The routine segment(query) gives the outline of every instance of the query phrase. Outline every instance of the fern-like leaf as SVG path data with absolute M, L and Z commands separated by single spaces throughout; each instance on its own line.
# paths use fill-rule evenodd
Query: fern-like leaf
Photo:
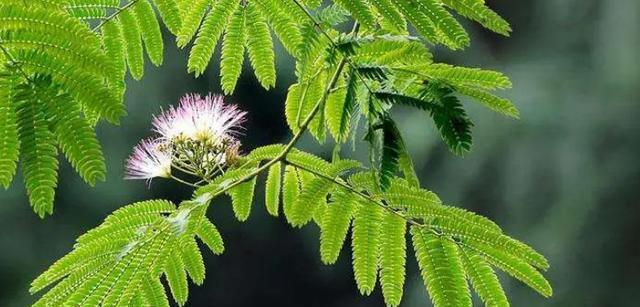
M 385 302 L 389 306 L 399 306 L 402 297 L 405 278 L 406 252 L 406 221 L 401 217 L 389 212 L 382 212 L 382 223 L 380 233 L 380 281 Z
M 237 9 L 239 5 L 239 1 L 225 0 L 217 3 L 207 15 L 199 31 L 193 47 L 190 53 L 188 67 L 189 72 L 193 72 L 197 76 L 202 74 L 206 68 L 212 56 L 218 40 L 222 33 L 225 26 L 227 26 L 223 46 L 222 57 L 225 68 L 221 67 L 223 75 L 233 71 L 226 71 L 227 67 L 232 64 L 234 74 L 239 75 L 240 68 L 237 66 L 242 64 L 242 60 L 244 56 L 243 46 L 245 37 L 243 9 Z M 205 10 L 197 6 L 194 6 L 192 9 Z M 223 88 L 228 85 L 227 81 L 223 81 Z M 234 83 L 237 76 L 234 78 Z
M 450 8 L 456 10 L 456 12 L 465 17 L 478 22 L 486 28 L 503 35 L 508 36 L 511 31 L 510 24 L 492 10 L 487 7 L 484 1 L 472 0 L 442 0 L 443 3 Z
M 211 4 L 211 0 L 195 0 L 187 6 L 186 3 L 180 3 L 179 7 L 184 9 L 182 16 L 182 24 L 177 36 L 177 43 L 178 47 L 184 47 L 190 42 L 200 26 L 203 18 L 207 12 Z M 214 23 L 218 21 L 212 20 L 210 22 Z
M 380 253 L 380 235 L 382 216 L 382 208 L 374 204 L 362 202 L 357 210 L 353 221 L 352 238 L 353 262 L 353 266 L 356 283 L 361 293 L 368 296 L 373 290 L 375 286 L 377 278 L 379 253 Z
M 225 31 L 222 52 L 220 71 L 221 81 L 223 91 L 228 94 L 233 92 L 241 72 L 244 59 L 245 44 L 247 37 L 246 26 L 245 28 L 246 8 L 240 8 L 234 12 Z M 232 2 L 236 3 L 239 1 L 232 0 Z
M 278 216 L 279 212 L 279 207 L 281 187 L 282 175 L 282 168 L 281 163 L 277 163 L 269 168 L 266 184 L 265 193 L 265 201 L 267 212 L 273 216 Z
M 137 20 L 139 30 L 150 60 L 154 65 L 158 66 L 162 65 L 163 61 L 164 48 L 163 44 L 162 35 L 159 24 L 152 6 L 147 0 L 139 0 L 132 8 Z
M 95 132 L 88 122 L 82 117 L 80 106 L 67 95 L 58 95 L 57 97 L 55 92 L 49 92 L 50 98 L 46 105 L 47 112 L 52 118 L 50 119 L 51 129 L 57 140 L 58 145 L 72 165 L 84 180 L 91 185 L 95 185 L 98 180 L 104 180 L 106 175 L 106 166 L 101 147 L 97 139 Z
M 464 241 L 463 243 L 468 247 L 477 252 L 485 256 L 487 261 L 513 277 L 521 281 L 545 297 L 550 297 L 552 294 L 552 288 L 546 279 L 531 265 L 525 261 L 505 251 L 500 248 L 496 248 L 486 244 L 472 241 Z
M 472 250 L 463 249 L 461 255 L 465 271 L 473 287 L 487 307 L 508 307 L 509 303 L 500 283 L 496 275 L 484 257 Z
M 11 78 L 4 77 L 0 79 L 0 114 L 3 114 L 0 118 L 0 148 L 3 148 L 0 152 L 0 184 L 6 188 L 10 186 L 17 169 L 17 164 L 19 157 L 19 147 L 20 149 L 17 119 L 17 112 L 14 101 L 13 92 L 13 84 L 16 82 Z
M 219 232 L 213 223 L 211 223 L 208 219 L 204 219 L 200 224 L 196 232 L 199 239 L 209 247 L 209 248 L 214 254 L 219 255 L 224 252 L 224 245 L 223 240 Z
M 367 0 L 338 0 L 334 2 L 347 9 L 351 13 L 354 18 L 364 26 L 368 28 L 374 28 L 375 24 L 375 18 L 373 14 L 369 8 L 369 4 Z
M 240 221 L 246 221 L 249 216 L 254 195 L 255 186 L 256 182 L 255 176 L 254 178 L 233 188 L 228 192 L 232 199 L 232 204 L 233 208 L 236 218 Z
M 205 268 L 202 256 L 199 249 L 197 243 L 193 237 L 189 236 L 180 239 L 180 256 L 183 261 L 186 270 L 193 283 L 197 285 L 201 285 L 204 281 L 205 275 Z
M 247 42 L 246 46 L 251 64 L 254 68 L 255 74 L 262 86 L 267 89 L 275 86 L 276 79 L 275 60 L 275 56 L 273 48 L 273 43 L 266 19 L 259 11 L 259 7 L 251 2 L 246 6 L 246 20 Z
M 182 19 L 180 13 L 180 8 L 175 0 L 153 0 L 154 3 L 159 13 L 170 32 L 177 35 L 182 27 Z
M 144 58 L 140 24 L 136 15 L 132 10 L 126 10 L 118 15 L 118 21 L 122 24 L 124 41 L 124 47 L 125 45 L 127 63 L 131 75 L 134 79 L 139 80 L 141 79 L 144 73 Z
M 187 275 L 182 258 L 180 254 L 177 250 L 173 250 L 167 259 L 165 264 L 164 273 L 172 295 L 178 305 L 183 306 L 186 302 L 188 295 L 188 290 Z
M 345 240 L 352 219 L 357 207 L 357 196 L 342 189 L 337 189 L 332 195 L 332 201 L 329 205 L 322 222 L 320 240 L 320 253 L 322 262 L 326 264 L 332 264 L 336 262 Z
M 53 204 L 57 179 L 58 162 L 54 136 L 49 129 L 45 111 L 46 97 L 42 91 L 28 85 L 20 85 L 16 94 L 17 117 L 18 121 L 22 171 L 31 205 L 36 213 L 41 217 L 53 213 Z
M 433 303 L 437 307 L 450 306 L 454 307 L 472 306 L 471 298 L 467 283 L 461 258 L 456 243 L 445 237 L 440 237 L 421 227 L 412 226 L 411 231 L 414 248 L 424 282 Z

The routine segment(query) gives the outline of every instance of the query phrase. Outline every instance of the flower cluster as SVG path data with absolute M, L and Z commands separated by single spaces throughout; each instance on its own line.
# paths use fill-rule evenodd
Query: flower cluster
M 153 131 L 157 133 L 157 137 L 144 140 L 134 148 L 133 153 L 127 162 L 125 179 L 145 179 L 149 180 L 155 177 L 172 178 L 172 170 L 176 169 L 188 174 L 206 180 L 236 163 L 239 157 L 240 142 L 236 139 L 245 120 L 246 112 L 241 111 L 234 105 L 225 104 L 222 96 L 210 95 L 203 97 L 194 93 L 181 98 L 179 106 L 170 108 L 154 118 L 153 123 Z

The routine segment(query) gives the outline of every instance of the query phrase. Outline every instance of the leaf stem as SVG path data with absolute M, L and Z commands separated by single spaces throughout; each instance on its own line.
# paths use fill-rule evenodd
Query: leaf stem
M 93 32 L 97 32 L 97 30 L 98 30 L 107 23 L 109 22 L 116 17 L 121 13 L 129 8 L 138 2 L 140 0 L 132 0 L 125 5 L 116 9 L 117 10 L 99 23 L 96 27 L 92 29 Z
M 14 65 L 17 69 L 24 77 L 27 81 L 32 81 L 27 73 L 22 69 L 21 64 L 17 61 L 15 59 L 7 48 L 1 44 L 3 40 L 0 40 L 0 49 L 5 56 L 10 61 L 12 65 Z
M 376 199 L 370 195 L 364 193 L 356 189 L 350 185 L 342 181 L 336 179 L 296 163 L 285 159 L 284 163 L 290 165 L 324 179 L 342 187 L 359 196 L 367 201 L 379 206 L 388 211 L 402 218 L 412 225 L 419 226 L 425 226 L 420 223 L 404 215 L 401 211 L 395 210 L 385 203 Z
M 189 182 L 178 177 L 173 175 L 172 174 L 170 178 L 177 181 L 181 183 L 195 188 L 199 188 L 200 186 Z

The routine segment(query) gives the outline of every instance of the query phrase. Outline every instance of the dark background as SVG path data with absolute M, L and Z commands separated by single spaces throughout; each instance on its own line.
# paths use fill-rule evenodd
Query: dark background
M 467 23 L 473 38 L 471 48 L 461 52 L 435 51 L 437 58 L 445 62 L 503 70 L 511 77 L 515 87 L 502 94 L 514 100 L 521 112 L 521 120 L 507 119 L 468 102 L 470 113 L 475 122 L 473 151 L 463 159 L 447 152 L 426 115 L 401 109 L 395 114 L 415 160 L 423 185 L 439 194 L 443 200 L 494 218 L 507 232 L 533 245 L 550 259 L 552 266 L 547 275 L 554 288 L 554 297 L 546 300 L 512 279 L 501 275 L 513 306 L 636 306 L 640 288 L 639 266 L 640 192 L 640 125 L 638 118 L 640 91 L 640 1 L 560 0 L 517 1 L 495 0 L 488 3 L 513 23 L 513 38 L 503 38 Z M 93 189 L 82 183 L 66 162 L 62 163 L 54 215 L 41 221 L 28 207 L 21 178 L 17 178 L 9 191 L 0 191 L 0 306 L 25 306 L 36 299 L 27 293 L 29 282 L 53 262 L 70 250 L 75 237 L 100 223 L 108 213 L 128 203 L 151 198 L 186 199 L 191 191 L 171 182 L 156 180 L 149 190 L 142 181 L 123 181 L 123 162 L 138 139 L 148 136 L 152 114 L 177 101 L 185 92 L 219 92 L 217 56 L 206 76 L 196 79 L 186 73 L 186 51 L 176 51 L 171 37 L 167 37 L 165 65 L 160 68 L 149 67 L 142 82 L 130 82 L 126 101 L 129 113 L 119 126 L 101 125 L 98 131 L 109 165 L 108 180 Z M 203 286 L 190 288 L 189 306 L 383 306 L 379 287 L 370 298 L 360 296 L 354 284 L 347 245 L 335 266 L 323 266 L 319 259 L 318 228 L 310 225 L 301 230 L 293 230 L 282 220 L 266 216 L 260 187 L 251 217 L 245 224 L 234 220 L 226 199 L 216 200 L 209 213 L 221 229 L 228 250 L 217 258 L 206 252 L 207 278 Z M 287 141 L 290 137 L 282 113 L 286 89 L 293 80 L 292 63 L 280 50 L 278 87 L 269 93 L 260 88 L 250 71 L 244 73 L 232 100 L 250 113 L 243 144 L 245 152 L 264 144 Z M 414 258 L 410 255 L 403 306 L 429 306 Z M 308 136 L 301 142 L 304 148 L 315 148 L 317 154 L 329 154 L 326 147 L 322 152 Z

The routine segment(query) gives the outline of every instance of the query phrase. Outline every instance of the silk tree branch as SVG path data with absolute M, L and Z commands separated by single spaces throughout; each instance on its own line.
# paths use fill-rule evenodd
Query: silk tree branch
M 303 134 L 308 128 L 309 125 L 324 104 L 331 90 L 337 82 L 346 64 L 346 58 L 343 58 L 339 64 L 335 72 L 322 95 L 300 126 L 300 129 L 287 144 L 283 150 L 275 157 L 248 174 L 239 179 L 236 180 L 215 193 L 214 198 L 243 183 L 252 179 L 276 163 L 280 162 L 285 160 L 287 155 L 294 147 Z

